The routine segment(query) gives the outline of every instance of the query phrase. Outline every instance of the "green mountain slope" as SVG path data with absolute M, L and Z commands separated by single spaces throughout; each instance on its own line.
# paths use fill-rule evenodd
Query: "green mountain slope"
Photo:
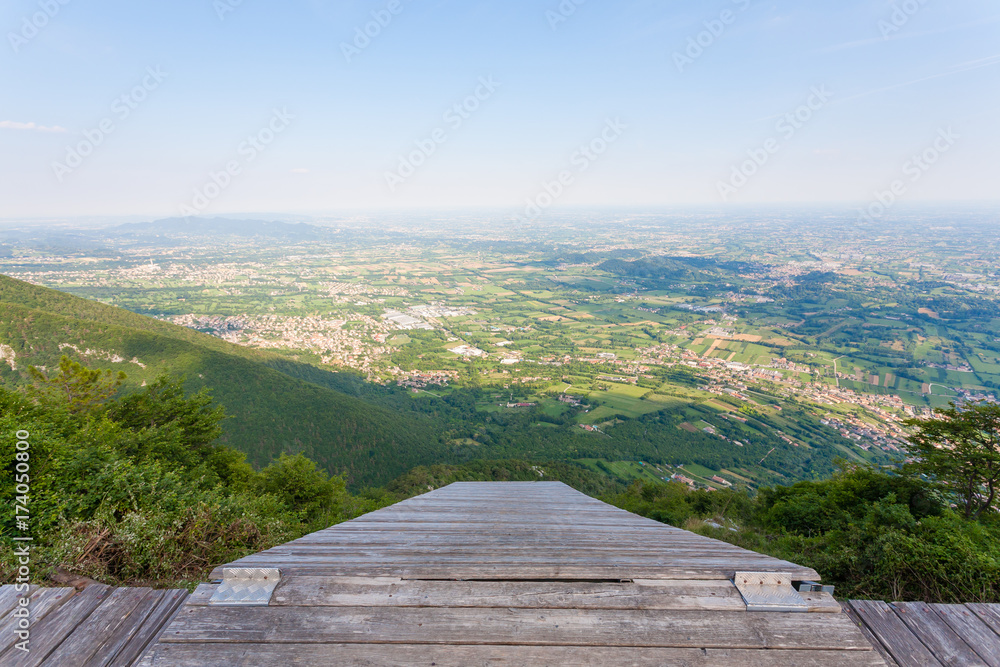
M 0 379 L 14 385 L 26 382 L 27 365 L 54 366 L 63 353 L 88 365 L 124 370 L 135 387 L 165 372 L 186 374 L 188 389 L 209 388 L 231 417 L 225 423 L 224 443 L 246 452 L 253 463 L 262 466 L 281 453 L 304 453 L 334 473 L 346 471 L 353 486 L 384 482 L 415 466 L 440 460 L 446 450 L 429 422 L 412 415 L 403 415 L 295 376 L 295 364 L 272 354 L 243 348 L 199 332 L 70 295 L 0 276 L 0 344 L 8 348 L 0 365 Z

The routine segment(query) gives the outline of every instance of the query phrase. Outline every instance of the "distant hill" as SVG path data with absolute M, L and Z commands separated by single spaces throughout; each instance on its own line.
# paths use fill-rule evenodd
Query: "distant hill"
M 0 379 L 13 385 L 27 382 L 27 365 L 54 367 L 62 353 L 90 366 L 125 370 L 133 387 L 164 372 L 186 374 L 189 389 L 209 388 L 231 417 L 226 421 L 223 442 L 246 452 L 253 463 L 263 465 L 280 454 L 302 452 L 334 473 L 346 471 L 353 486 L 383 483 L 418 465 L 441 461 L 446 448 L 427 419 L 390 410 L 330 388 L 344 383 L 333 373 L 302 365 L 271 353 L 244 348 L 193 330 L 0 275 L 0 369 Z
M 707 280 L 724 275 L 751 270 L 755 266 L 742 262 L 719 262 L 710 258 L 692 257 L 671 257 L 666 255 L 646 257 L 632 261 L 616 258 L 609 259 L 598 265 L 598 269 L 629 278 L 657 281 L 690 281 Z
M 129 223 L 102 230 L 101 234 L 119 237 L 180 237 L 227 236 L 269 238 L 288 240 L 310 240 L 329 239 L 333 234 L 332 230 L 304 223 L 291 223 L 255 220 L 237 220 L 222 218 L 196 218 L 171 218 L 141 223 Z

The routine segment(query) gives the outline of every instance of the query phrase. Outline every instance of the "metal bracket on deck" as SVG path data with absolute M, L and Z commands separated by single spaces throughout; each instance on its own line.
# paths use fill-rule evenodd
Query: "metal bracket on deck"
M 770 572 L 766 573 L 754 572 L 736 572 L 734 579 L 734 583 L 744 600 L 748 611 L 807 612 L 809 608 L 806 602 L 793 587 L 790 575 Z
M 825 585 L 811 581 L 799 581 L 798 584 L 798 592 L 822 592 L 832 594 L 834 593 L 835 587 L 831 585 Z
M 281 577 L 280 570 L 273 568 L 223 568 L 223 580 L 210 599 L 208 604 L 212 606 L 267 606 L 275 588 L 280 581 Z

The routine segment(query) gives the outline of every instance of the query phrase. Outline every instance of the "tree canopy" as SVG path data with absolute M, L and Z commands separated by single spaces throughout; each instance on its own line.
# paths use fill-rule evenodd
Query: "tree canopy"
M 913 472 L 926 475 L 937 482 L 958 500 L 966 518 L 977 518 L 992 509 L 996 501 L 997 486 L 1000 481 L 1000 405 L 983 404 L 960 409 L 954 406 L 936 411 L 938 417 L 930 420 L 912 420 L 907 423 L 916 429 L 910 440 L 908 452 L 915 459 L 906 467 Z

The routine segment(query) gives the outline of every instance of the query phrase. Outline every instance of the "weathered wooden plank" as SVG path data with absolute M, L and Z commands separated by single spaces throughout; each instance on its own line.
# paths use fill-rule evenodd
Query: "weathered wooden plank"
M 604 522 L 615 520 L 637 525 L 662 526 L 661 522 L 621 510 L 604 508 L 600 509 L 545 502 L 543 499 L 527 504 L 509 505 L 503 506 L 497 503 L 483 504 L 444 505 L 436 502 L 421 506 L 393 507 L 369 513 L 350 520 L 349 524 L 361 524 L 384 520 L 401 520 L 413 517 L 428 516 L 446 523 L 454 523 L 466 519 L 511 520 L 522 514 L 529 523 L 544 521 L 547 514 L 558 514 L 557 518 L 579 517 L 582 522 L 595 521 Z M 564 525 L 572 522 L 560 521 Z
M 572 524 L 571 519 L 578 517 L 582 522 L 593 521 L 603 522 L 617 520 L 637 525 L 661 526 L 661 522 L 620 510 L 592 509 L 569 505 L 560 505 L 537 500 L 529 505 L 500 507 L 496 504 L 467 504 L 462 506 L 442 507 L 435 503 L 422 506 L 401 507 L 393 507 L 369 513 L 350 520 L 351 524 L 361 524 L 385 520 L 391 521 L 423 516 L 431 517 L 433 521 L 439 520 L 446 523 L 478 519 L 507 521 L 516 519 L 518 515 L 523 515 L 529 522 L 544 521 L 547 514 L 559 524 Z M 559 513 L 571 514 L 573 516 L 566 516 Z
M 31 628 L 31 653 L 14 655 L 9 651 L 2 656 L 4 667 L 36 667 L 42 664 L 46 659 L 113 591 L 111 587 L 103 585 L 91 585 L 82 592 L 75 595 L 58 607 L 58 611 L 49 613 Z
M 884 667 L 885 663 L 875 651 L 832 651 L 697 649 L 570 646 L 436 646 L 418 645 L 286 644 L 282 645 L 264 644 L 160 644 L 154 648 L 143 667 L 258 667 L 280 665 L 284 667 L 327 667 L 334 664 L 345 667 L 394 667 L 420 665 L 436 665 L 440 667 L 481 667 L 492 666 L 515 667 L 564 666 L 573 667 L 738 667 Z
M 389 531 L 393 531 L 420 535 L 437 533 L 448 534 L 465 534 L 472 538 L 489 538 L 495 535 L 527 535 L 543 533 L 547 530 L 552 533 L 568 537 L 577 536 L 595 539 L 617 537 L 625 535 L 676 540 L 688 539 L 710 541 L 710 538 L 705 537 L 662 524 L 650 526 L 637 526 L 619 525 L 615 530 L 581 530 L 577 525 L 549 525 L 545 527 L 531 526 L 513 522 L 509 523 L 491 522 L 497 531 L 494 535 L 470 531 L 458 524 L 439 522 L 429 526 L 425 525 L 416 526 L 406 520 L 397 522 L 342 523 L 306 536 L 299 540 L 305 540 L 316 537 L 348 535 L 357 533 L 377 535 Z
M 30 598 L 32 594 L 38 587 L 34 585 L 29 585 L 26 591 L 18 591 L 18 586 L 14 584 L 0 586 L 0 620 L 9 612 L 15 609 L 19 604 L 20 599 L 26 596 Z
M 402 533 L 417 540 L 426 535 L 446 534 L 453 535 L 464 535 L 471 539 L 491 539 L 498 536 L 547 535 L 559 535 L 569 538 L 575 537 L 594 540 L 609 539 L 625 535 L 650 539 L 661 539 L 670 541 L 697 540 L 710 543 L 710 538 L 667 526 L 660 528 L 631 528 L 615 531 L 592 531 L 580 530 L 573 526 L 555 526 L 540 530 L 533 526 L 528 528 L 518 524 L 496 525 L 496 533 L 483 533 L 468 530 L 452 524 L 439 524 L 434 532 L 428 532 L 425 526 L 413 526 L 405 521 L 398 524 L 373 523 L 369 524 L 340 524 L 302 537 L 290 543 L 305 542 L 313 539 L 334 538 L 345 538 L 352 535 L 377 537 L 390 531 Z
M 407 539 L 403 536 L 397 536 L 396 541 L 380 540 L 321 541 L 292 543 L 278 546 L 262 553 L 338 554 L 368 556 L 372 553 L 387 554 L 437 553 L 446 554 L 493 554 L 518 553 L 518 549 L 529 554 L 540 554 L 549 555 L 559 552 L 553 541 L 559 537 L 550 537 L 549 541 L 527 540 L 520 542 L 515 538 L 476 541 L 435 536 L 417 540 Z M 610 540 L 605 542 L 573 540 L 558 541 L 559 546 L 570 552 L 599 556 L 618 553 L 621 557 L 636 556 L 653 556 L 665 554 L 688 555 L 696 556 L 718 554 L 734 558 L 748 558 L 778 560 L 728 545 L 715 549 L 711 544 L 689 543 L 665 543 L 655 542 L 639 545 L 627 542 L 619 549 L 615 549 L 615 542 Z
M 35 590 L 29 598 L 29 621 L 32 628 L 49 613 L 71 598 L 77 591 L 73 588 L 60 588 L 42 589 L 36 586 Z M 9 614 L 0 624 L 0 659 L 20 638 L 14 633 L 18 628 L 20 618 Z
M 325 531 L 376 530 L 387 530 L 408 529 L 412 531 L 421 530 L 433 530 L 469 532 L 463 528 L 464 523 L 444 522 L 425 522 L 418 526 L 405 520 L 362 522 L 356 519 L 323 530 Z M 486 522 L 496 526 L 500 530 L 508 530 L 516 532 L 525 532 L 541 530 L 550 530 L 560 532 L 584 532 L 576 523 L 549 523 L 537 526 L 527 526 L 513 519 L 505 522 L 495 521 Z M 651 520 L 647 523 L 639 524 L 624 524 L 617 522 L 601 531 L 610 534 L 650 533 L 651 534 L 680 532 L 675 528 Z M 712 538 L 701 538 L 707 540 Z
M 149 616 L 163 599 L 166 591 L 151 590 L 145 595 L 128 615 L 99 645 L 97 649 L 85 663 L 86 667 L 107 667 L 111 665 L 128 665 L 132 660 L 119 659 L 119 654 L 134 636 L 143 628 Z M 67 642 L 72 641 L 72 635 Z M 92 618 L 97 614 L 92 614 Z
M 481 547 L 525 545 L 530 547 L 551 545 L 554 539 L 558 539 L 561 545 L 600 548 L 621 544 L 627 548 L 650 551 L 663 548 L 702 548 L 713 543 L 702 540 L 689 539 L 684 536 L 626 536 L 642 543 L 622 542 L 620 536 L 606 535 L 598 533 L 547 534 L 543 532 L 528 532 L 513 534 L 501 531 L 486 534 L 469 532 L 463 533 L 430 533 L 422 532 L 380 531 L 357 531 L 334 533 L 318 533 L 281 545 L 286 548 L 296 548 L 300 546 L 364 546 L 368 547 L 387 546 L 437 546 L 451 544 L 469 547 Z M 744 551 L 738 547 L 726 544 L 729 549 Z
M 465 502 L 451 501 L 441 498 L 435 498 L 423 503 L 411 503 L 403 502 L 362 516 L 401 514 L 418 512 L 425 509 L 436 512 L 453 511 L 461 513 L 470 513 L 479 509 L 491 514 L 501 514 L 514 511 L 523 511 L 529 515 L 542 515 L 549 507 L 556 511 L 571 511 L 582 515 L 607 516 L 635 516 L 624 510 L 608 506 L 596 506 L 556 501 L 550 501 L 540 505 L 534 497 L 521 502 L 514 502 L 497 500 L 486 502 Z
M 712 553 L 721 552 L 738 556 L 753 553 L 725 543 L 714 550 L 712 543 L 675 540 L 668 541 L 652 539 L 646 540 L 622 541 L 618 539 L 583 539 L 550 535 L 546 540 L 543 534 L 514 536 L 493 536 L 489 538 L 476 538 L 471 536 L 428 534 L 412 537 L 399 533 L 383 535 L 370 534 L 333 539 L 319 539 L 298 541 L 274 547 L 268 551 L 328 550 L 348 552 L 352 550 L 412 550 L 452 548 L 458 550 L 505 550 L 520 548 L 531 551 L 553 549 L 554 541 L 568 549 L 579 549 L 605 552 L 621 545 L 620 553 L 661 553 L 666 551 Z
M 931 604 L 930 606 L 955 632 L 964 642 L 968 644 L 989 667 L 1000 667 L 1000 636 L 988 626 L 971 610 L 964 605 L 958 604 Z
M 666 614 L 656 610 L 613 610 L 549 609 L 405 608 L 313 607 L 303 614 L 303 607 L 184 607 L 160 642 L 384 643 L 495 644 L 717 648 L 777 648 L 823 650 L 871 650 L 871 646 L 845 615 L 789 613 L 758 613 L 711 611 L 676 611 Z
M 831 594 L 823 592 L 802 592 L 800 595 L 806 603 L 808 607 L 808 611 L 814 613 L 843 613 L 840 605 Z
M 677 569 L 714 570 L 729 569 L 745 565 L 750 572 L 755 568 L 792 574 L 791 570 L 802 569 L 791 565 L 766 559 L 739 559 L 690 556 L 669 558 L 645 557 L 606 558 L 596 557 L 573 557 L 559 558 L 554 556 L 534 557 L 527 555 L 515 558 L 465 557 L 429 556 L 422 559 L 418 554 L 406 557 L 395 557 L 389 556 L 366 559 L 347 558 L 334 555 L 312 555 L 289 552 L 278 552 L 250 556 L 235 562 L 235 566 L 270 564 L 275 567 L 286 565 L 342 567 L 362 567 L 371 565 L 374 560 L 378 567 L 398 567 L 401 571 L 410 568 L 432 567 L 438 570 L 447 568 L 466 569 L 484 569 L 549 568 L 562 566 L 579 570 L 607 568 L 645 570 L 666 570 Z
M 306 564 L 350 565 L 362 563 L 366 564 L 376 557 L 381 565 L 419 565 L 429 562 L 439 566 L 452 565 L 460 566 L 501 565 L 524 566 L 561 564 L 584 566 L 590 565 L 645 566 L 663 566 L 668 565 L 687 566 L 691 565 L 739 566 L 741 562 L 756 565 L 771 563 L 772 559 L 760 558 L 731 559 L 723 555 L 716 556 L 693 554 L 660 556 L 652 554 L 615 556 L 565 554 L 561 558 L 558 553 L 522 554 L 512 553 L 508 556 L 489 554 L 466 554 L 452 555 L 414 552 L 407 554 L 373 553 L 367 557 L 322 553 L 278 552 L 253 555 L 236 562 L 272 562 L 276 564 L 287 562 Z
M 499 499 L 479 501 L 458 501 L 428 496 L 427 500 L 420 502 L 405 501 L 373 512 L 363 516 L 374 516 L 394 514 L 402 514 L 426 510 L 441 512 L 451 510 L 459 512 L 469 512 L 480 509 L 490 513 L 501 513 L 522 509 L 529 514 L 537 515 L 543 513 L 549 507 L 562 511 L 573 511 L 581 514 L 602 515 L 631 515 L 625 510 L 599 503 L 596 505 L 584 504 L 555 499 L 551 500 L 543 500 L 545 505 L 540 505 L 536 497 L 529 494 L 523 501 L 513 501 L 509 499 Z
M 732 565 L 705 566 L 689 565 L 577 566 L 554 563 L 542 565 L 512 564 L 497 564 L 474 566 L 439 566 L 423 564 L 390 566 L 376 564 L 360 565 L 301 564 L 293 560 L 257 560 L 243 559 L 225 567 L 279 567 L 283 576 L 360 576 L 367 577 L 398 576 L 405 579 L 510 580 L 539 580 L 564 579 L 601 581 L 635 579 L 733 579 L 736 571 Z M 819 575 L 809 568 L 785 567 L 766 562 L 754 563 L 751 571 L 786 573 L 799 580 L 817 580 Z M 212 579 L 222 579 L 223 567 L 213 570 Z
M 547 528 L 566 531 L 592 530 L 611 534 L 618 533 L 647 531 L 652 533 L 669 532 L 676 532 L 663 524 L 650 520 L 640 522 L 618 517 L 607 517 L 599 519 L 582 519 L 572 522 L 568 517 L 561 521 L 547 520 L 540 516 L 535 520 L 518 521 L 517 512 L 513 512 L 508 516 L 493 516 L 482 514 L 471 515 L 467 518 L 452 514 L 442 515 L 415 512 L 410 515 L 389 515 L 362 520 L 355 520 L 343 525 L 343 530 L 363 528 L 382 529 L 391 528 L 400 523 L 410 524 L 414 527 L 425 527 L 431 530 L 438 529 L 444 530 L 458 528 L 468 524 L 496 526 L 501 529 L 522 530 L 543 530 Z
M 942 664 L 900 618 L 887 603 L 878 601 L 865 601 L 851 600 L 851 606 L 871 632 L 882 644 L 900 667 L 936 667 Z
M 748 553 L 734 546 L 713 548 L 709 545 L 670 545 L 654 549 L 645 546 L 604 544 L 554 545 L 550 542 L 546 545 L 529 546 L 513 544 L 497 544 L 489 547 L 489 557 L 500 558 L 507 555 L 524 556 L 526 551 L 534 559 L 551 557 L 562 552 L 577 556 L 603 557 L 616 555 L 620 558 L 632 557 L 693 556 L 731 555 L 738 558 Z M 437 555 L 458 557 L 470 555 L 480 557 L 484 554 L 483 545 L 449 543 L 443 539 L 440 543 L 416 546 L 402 543 L 377 545 L 322 543 L 304 543 L 271 548 L 270 553 L 289 553 L 307 555 L 335 555 L 345 557 L 368 558 L 375 556 L 410 556 Z
M 431 527 L 436 526 L 491 525 L 515 525 L 527 528 L 534 527 L 540 530 L 555 526 L 572 526 L 579 529 L 593 529 L 611 532 L 626 528 L 644 529 L 654 531 L 661 530 L 662 525 L 652 520 L 638 521 L 613 517 L 606 517 L 589 519 L 584 517 L 577 519 L 573 516 L 559 517 L 551 515 L 547 518 L 539 515 L 535 521 L 527 520 L 520 520 L 516 513 L 504 517 L 472 514 L 461 516 L 450 514 L 442 514 L 414 512 L 411 516 L 399 514 L 378 517 L 366 515 L 364 520 L 354 520 L 352 526 L 380 524 L 408 523 Z
M 164 592 L 156 607 L 150 613 L 137 632 L 133 635 L 109 664 L 125 666 L 130 665 L 138 661 L 149 646 L 156 641 L 166 626 L 176 614 L 188 596 L 187 590 L 169 590 Z
M 62 667 L 80 667 L 88 663 L 106 641 L 110 640 L 120 626 L 128 621 L 131 615 L 140 603 L 151 591 L 147 588 L 117 588 L 95 609 L 83 620 L 75 628 L 51 654 L 48 660 Z
M 631 561 L 639 563 L 650 560 L 660 562 L 666 559 L 694 559 L 732 562 L 737 563 L 742 561 L 788 563 L 765 555 L 725 548 L 714 550 L 703 548 L 688 550 L 654 550 L 644 551 L 624 550 L 617 552 L 613 550 L 574 550 L 568 547 L 561 556 L 558 549 L 545 548 L 539 549 L 521 549 L 448 551 L 429 549 L 407 549 L 395 550 L 375 548 L 368 550 L 355 550 L 340 551 L 335 548 L 310 549 L 305 546 L 294 545 L 278 547 L 245 557 L 252 560 L 264 556 L 294 556 L 298 558 L 354 560 L 376 557 L 403 560 L 423 557 L 438 563 L 442 559 L 462 560 L 476 562 L 505 562 L 515 559 L 521 562 L 548 562 L 558 556 L 563 563 L 571 559 L 580 561 L 599 560 Z
M 193 593 L 186 599 L 185 604 L 190 605 L 206 605 L 219 586 L 219 584 L 199 584 Z
M 314 541 L 349 539 L 353 536 L 370 536 L 374 538 L 395 534 L 399 534 L 410 539 L 439 539 L 444 536 L 459 537 L 475 541 L 489 541 L 504 537 L 516 538 L 552 535 L 562 538 L 596 542 L 625 537 L 662 541 L 669 544 L 698 543 L 712 544 L 719 541 L 692 533 L 675 529 L 649 527 L 614 531 L 594 530 L 582 530 L 576 526 L 552 526 L 548 528 L 513 524 L 490 524 L 495 532 L 485 533 L 454 524 L 415 525 L 409 522 L 347 525 L 343 524 L 311 534 L 289 543 L 306 543 Z
M 998 634 L 1000 634 L 1000 604 L 976 603 L 967 603 L 965 606 L 972 611 L 989 627 Z
M 963 639 L 926 603 L 918 602 L 900 602 L 892 604 L 897 614 L 926 647 L 927 646 L 941 663 L 950 667 L 982 667 L 983 661 Z
M 622 583 L 484 581 L 480 582 L 442 581 L 405 581 L 398 578 L 349 578 L 295 577 L 282 581 L 272 595 L 271 606 L 416 607 L 486 607 L 552 609 L 635 609 L 745 611 L 745 604 L 735 586 L 730 581 L 646 581 Z
M 849 601 L 842 601 L 840 604 L 844 613 L 852 620 L 880 656 L 884 660 L 887 667 L 899 667 L 887 649 L 882 643 L 871 631 L 866 625 L 851 605 Z
M 526 549 L 520 552 L 516 550 L 487 550 L 451 551 L 430 549 L 426 550 L 388 550 L 334 551 L 326 549 L 307 549 L 297 548 L 292 550 L 278 549 L 250 556 L 246 559 L 279 561 L 292 559 L 304 563 L 349 564 L 378 562 L 382 564 L 400 564 L 423 563 L 468 565 L 504 563 L 535 564 L 632 564 L 639 566 L 646 564 L 715 564 L 772 563 L 772 559 L 760 558 L 750 558 L 737 554 L 729 554 L 723 550 L 717 552 L 665 550 L 659 553 L 646 553 L 609 550 L 605 551 L 575 550 L 568 548 L 561 555 L 558 549 L 547 549 L 530 552 Z
M 527 560 L 546 560 L 561 554 L 581 558 L 651 559 L 668 557 L 687 558 L 703 558 L 784 562 L 778 559 L 732 547 L 714 548 L 710 545 L 692 544 L 672 544 L 654 545 L 643 548 L 628 546 L 616 549 L 613 543 L 560 543 L 558 548 L 553 542 L 533 544 L 529 543 L 517 544 L 507 540 L 503 543 L 470 543 L 463 541 L 447 542 L 449 540 L 412 542 L 401 539 L 395 543 L 306 543 L 281 545 L 247 557 L 255 557 L 264 554 L 365 559 L 382 556 L 399 558 L 416 557 L 424 555 L 457 558 L 475 557 L 484 560 L 506 560 L 511 557 Z

